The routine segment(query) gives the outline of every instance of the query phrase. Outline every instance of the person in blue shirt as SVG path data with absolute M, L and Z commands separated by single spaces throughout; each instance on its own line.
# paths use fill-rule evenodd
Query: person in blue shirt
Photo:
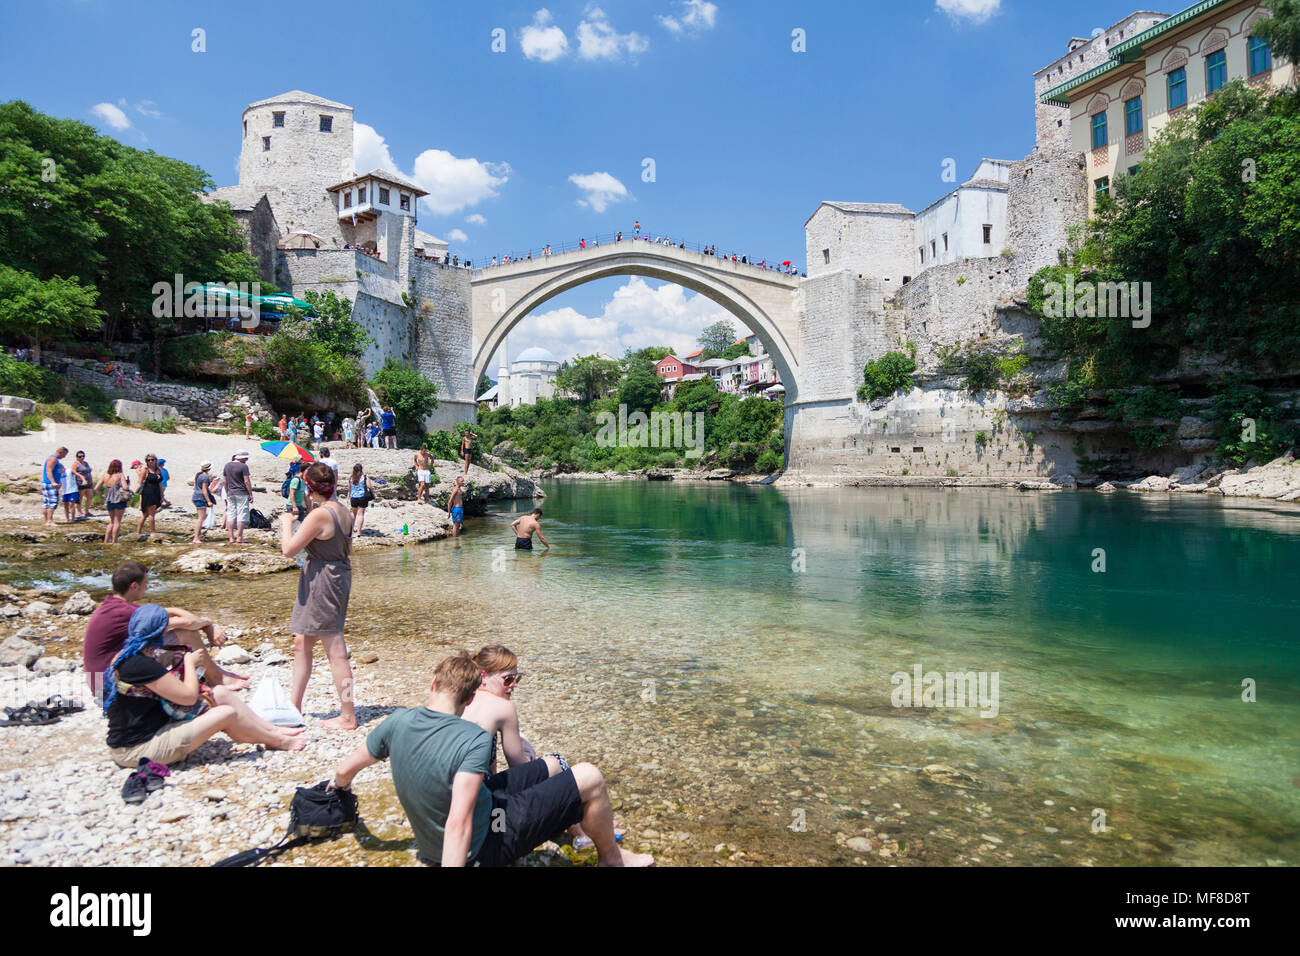
M 397 449 L 396 432 L 396 417 L 391 406 L 385 408 L 381 416 L 382 433 L 384 437 L 384 447 L 391 449 Z
M 169 480 L 169 473 L 165 467 L 165 459 L 159 459 L 159 466 L 161 475 L 162 507 L 171 507 L 170 503 L 166 497 L 166 491 Z

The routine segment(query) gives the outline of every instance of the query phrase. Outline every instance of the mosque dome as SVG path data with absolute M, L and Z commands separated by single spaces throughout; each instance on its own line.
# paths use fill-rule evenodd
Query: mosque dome
M 514 362 L 541 362 L 556 363 L 557 361 L 553 353 L 546 349 L 541 347 L 533 347 L 527 349 L 514 358 Z

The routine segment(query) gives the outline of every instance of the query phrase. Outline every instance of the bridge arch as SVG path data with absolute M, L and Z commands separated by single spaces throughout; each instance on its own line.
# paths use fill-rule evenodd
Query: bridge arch
M 798 397 L 801 352 L 795 302 L 798 280 L 793 276 L 672 247 L 627 241 L 622 243 L 475 270 L 471 280 L 473 320 L 473 382 L 479 381 L 492 357 L 511 330 L 546 301 L 583 284 L 605 278 L 634 275 L 671 282 L 702 295 L 724 308 L 760 339 L 777 368 L 786 389 L 786 408 Z

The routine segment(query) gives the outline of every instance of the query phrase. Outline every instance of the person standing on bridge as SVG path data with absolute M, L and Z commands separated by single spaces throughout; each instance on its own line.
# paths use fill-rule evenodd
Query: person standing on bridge
M 634 236 L 639 238 L 641 230 L 641 225 L 638 218 L 634 224 Z
M 616 242 L 621 242 L 622 238 L 622 233 L 623 232 L 619 231 L 616 234 Z

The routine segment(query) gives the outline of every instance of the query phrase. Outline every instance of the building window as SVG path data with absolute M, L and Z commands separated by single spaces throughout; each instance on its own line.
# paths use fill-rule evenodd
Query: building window
M 285 113 L 282 111 L 273 112 L 273 127 L 278 128 L 284 127 L 285 123 Z
M 264 136 L 263 139 L 263 151 L 270 151 L 271 138 L 270 136 Z
M 935 240 L 931 240 L 930 244 L 931 256 L 932 259 L 937 257 L 937 244 Z
M 410 205 L 410 200 L 408 194 L 399 194 L 399 208 L 404 211 L 409 211 Z
M 1125 128 L 1126 136 L 1141 132 L 1143 128 L 1142 105 L 1140 95 L 1125 102 Z
M 925 262 L 925 250 L 924 246 L 920 247 L 919 248 L 920 261 L 923 265 Z
M 948 234 L 945 232 L 942 236 L 944 248 L 945 253 L 949 251 L 949 243 Z
M 1180 68 L 1171 72 L 1167 76 L 1168 98 L 1168 108 L 1171 111 L 1187 105 L 1187 91 L 1186 68 Z
M 352 195 L 351 191 L 348 191 L 343 194 L 343 208 L 346 209 L 352 207 Z
M 358 205 L 362 205 L 366 204 L 366 188 L 361 186 L 358 190 Z
M 991 244 L 992 240 L 992 224 L 983 224 L 983 240 L 984 244 Z
M 1227 81 L 1227 62 L 1225 50 L 1219 50 L 1206 56 L 1206 82 L 1207 94 L 1212 94 L 1225 85 Z
M 1262 39 L 1253 36 L 1248 39 L 1249 59 L 1249 74 L 1253 77 L 1271 70 L 1272 66 L 1271 50 L 1267 42 Z
M 381 187 L 378 189 L 379 195 L 379 203 L 385 205 L 390 204 L 390 194 L 388 189 Z
M 319 130 L 322 132 L 328 133 L 332 132 L 332 116 L 322 115 L 319 118 Z
M 823 250 L 824 262 L 826 264 L 830 264 L 830 252 L 829 248 Z
M 243 122 L 243 130 L 245 136 L 247 133 L 247 122 L 245 119 Z
M 1140 168 L 1140 164 L 1136 164 L 1128 167 L 1127 173 L 1130 178 L 1134 177 L 1138 172 Z
M 1108 145 L 1108 137 L 1107 114 L 1103 111 L 1093 116 L 1091 122 L 1091 132 L 1092 148 L 1096 149 L 1104 147 Z
M 1103 177 L 1095 180 L 1095 196 L 1099 198 L 1104 195 L 1108 195 L 1110 182 L 1109 177 Z

